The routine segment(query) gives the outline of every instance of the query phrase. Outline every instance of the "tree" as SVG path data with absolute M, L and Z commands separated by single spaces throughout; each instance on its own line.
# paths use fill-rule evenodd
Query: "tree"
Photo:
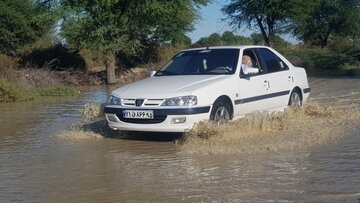
M 310 44 L 323 47 L 327 46 L 328 42 L 331 37 L 338 37 L 343 38 L 345 37 L 356 38 L 359 36 L 360 22 L 360 0 L 335 0 L 331 1 L 325 0 L 317 0 L 315 6 L 311 9 L 307 15 L 295 17 L 296 27 L 294 31 L 295 35 L 297 36 L 305 42 L 309 42 Z
M 242 36 L 233 34 L 233 33 L 229 31 L 225 31 L 222 35 L 221 38 L 223 45 L 247 45 L 251 44 L 251 40 L 249 38 Z
M 272 39 L 272 45 L 275 47 L 285 47 L 291 44 L 285 40 L 281 37 L 277 35 L 274 35 Z M 262 36 L 262 34 L 258 33 L 252 33 L 251 36 L 252 44 L 257 45 L 264 45 L 264 40 Z
M 254 45 L 264 45 L 264 39 L 261 33 L 252 33 L 251 35 L 252 41 Z
M 192 43 L 192 42 L 191 38 L 184 34 L 177 37 L 177 38 L 172 41 L 172 45 L 176 46 L 185 47 L 190 47 Z
M 223 45 L 221 35 L 217 33 L 214 33 L 209 35 L 207 41 L 208 39 L 209 46 L 222 45 Z
M 209 0 L 151 0 L 153 1 L 139 0 L 135 1 L 129 0 L 90 0 L 86 1 L 66 0 L 62 0 L 62 6 L 66 13 L 62 27 L 62 34 L 65 38 L 67 43 L 78 48 L 88 49 L 97 51 L 103 54 L 106 58 L 105 63 L 107 71 L 107 83 L 115 83 L 115 55 L 121 51 L 126 53 L 133 54 L 147 46 L 164 42 L 172 42 L 183 38 L 185 33 L 193 29 L 193 22 L 197 17 L 196 12 L 196 6 L 206 4 Z
M 0 3 L 0 52 L 3 53 L 13 55 L 21 48 L 32 43 L 44 35 L 48 33 L 50 29 L 54 26 L 55 18 L 49 13 L 50 9 L 49 4 L 41 1 L 23 0 L 2 0 Z
M 208 37 L 203 37 L 198 40 L 195 44 L 195 46 L 213 46 L 240 45 L 244 45 L 251 44 L 251 39 L 239 35 L 235 35 L 231 32 L 229 31 L 225 31 L 222 35 L 215 33 L 210 34 Z
M 282 34 L 288 32 L 291 24 L 291 17 L 296 15 L 299 13 L 309 5 L 307 1 L 312 2 L 308 0 L 240 0 L 231 0 L 229 4 L 225 5 L 222 9 L 222 12 L 228 16 L 230 21 L 230 25 L 232 25 L 237 28 L 239 28 L 244 25 L 248 27 L 249 29 L 258 28 L 264 39 L 265 45 L 271 46 L 273 38 L 276 34 Z

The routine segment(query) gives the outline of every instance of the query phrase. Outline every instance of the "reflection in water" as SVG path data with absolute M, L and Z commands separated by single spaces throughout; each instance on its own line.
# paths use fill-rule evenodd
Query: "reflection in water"
M 103 103 L 106 99 L 107 91 L 102 88 L 88 91 L 79 97 L 48 99 L 34 102 L 18 104 L 1 104 L 2 114 L 0 120 L 0 202 L 18 201 L 35 202 L 85 202 L 90 201 L 99 202 L 190 202 L 293 201 L 297 202 L 342 201 L 355 202 L 360 196 L 360 170 L 359 127 L 356 113 L 359 106 L 359 93 L 360 79 L 311 79 L 312 92 L 311 103 L 319 103 L 320 109 L 311 112 L 322 112 L 324 104 L 334 106 L 329 108 L 352 109 L 354 114 L 336 109 L 337 114 L 328 116 L 309 117 L 319 128 L 305 129 L 303 135 L 309 138 L 313 135 L 344 133 L 342 139 L 332 139 L 325 145 L 319 143 L 313 147 L 303 147 L 278 150 L 251 151 L 252 147 L 241 150 L 230 150 L 235 145 L 246 146 L 259 146 L 279 143 L 298 144 L 296 135 L 291 122 L 288 127 L 278 131 L 266 126 L 265 132 L 256 131 L 257 139 L 245 139 L 246 145 L 240 142 L 238 136 L 223 143 L 210 143 L 205 140 L 197 140 L 202 143 L 191 142 L 187 144 L 174 144 L 174 140 L 179 138 L 179 134 L 153 134 L 143 133 L 119 134 L 108 129 L 103 121 L 83 122 L 80 111 L 86 103 Z M 209 144 L 233 153 L 219 153 L 215 150 L 208 150 L 209 154 L 197 153 L 196 150 L 209 149 Z M 285 120 L 299 122 L 299 114 L 289 114 L 297 116 Z M 302 128 L 306 127 L 306 121 L 299 124 Z M 247 150 L 258 153 L 243 153 Z M 332 124 L 334 128 L 323 128 Z

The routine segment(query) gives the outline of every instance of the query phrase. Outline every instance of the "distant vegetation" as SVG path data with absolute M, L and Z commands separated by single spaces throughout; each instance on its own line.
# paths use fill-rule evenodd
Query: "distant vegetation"
M 40 97 L 41 96 L 73 96 L 78 95 L 78 93 L 76 89 L 72 87 L 60 85 L 46 86 L 35 88 L 36 87 L 27 86 L 16 83 L 11 82 L 0 79 L 0 102 L 21 102 L 33 100 Z
M 194 42 L 185 34 L 194 29 L 194 24 L 201 15 L 198 11 L 199 7 L 209 5 L 212 0 L 166 0 L 138 1 L 112 0 L 89 1 L 57 0 L 1 0 L 0 5 L 0 76 L 3 91 L 12 83 L 33 88 L 55 85 L 77 85 L 122 82 L 122 77 L 127 82 L 131 77 L 123 76 L 127 69 L 133 67 L 146 67 L 142 74 L 147 73 L 149 63 L 155 64 L 166 60 L 176 52 L 185 48 L 205 46 L 257 44 L 271 46 L 278 50 L 290 59 L 294 64 L 308 68 L 324 70 L 339 69 L 360 69 L 360 0 L 276 0 L 230 0 L 221 10 L 227 17 L 227 21 L 235 30 L 247 28 L 255 32 L 249 37 L 233 34 L 232 32 L 214 33 Z M 285 33 L 301 41 L 300 45 L 293 45 L 281 38 Z M 62 95 L 57 88 L 56 95 Z
M 326 47 L 331 40 L 335 38 L 347 39 L 356 42 L 360 35 L 360 0 L 334 0 L 330 1 L 326 0 L 279 0 L 275 1 L 269 0 L 254 0 L 250 1 L 246 0 L 232 0 L 221 10 L 228 16 L 230 25 L 237 27 L 245 26 L 251 29 L 258 30 L 262 35 L 266 46 L 271 46 L 275 36 L 281 34 L 290 33 L 304 41 L 305 44 L 310 44 L 315 46 Z
M 222 35 L 215 33 L 212 34 L 207 37 L 203 37 L 193 44 L 192 43 L 192 47 L 196 47 L 215 46 L 219 46 L 238 45 L 264 45 L 264 42 L 261 34 L 257 33 L 253 33 L 250 37 L 245 37 L 240 35 L 236 35 L 233 33 L 229 31 L 225 31 Z M 290 45 L 292 44 L 288 42 L 279 36 L 274 36 L 272 41 L 274 47 L 286 47 Z

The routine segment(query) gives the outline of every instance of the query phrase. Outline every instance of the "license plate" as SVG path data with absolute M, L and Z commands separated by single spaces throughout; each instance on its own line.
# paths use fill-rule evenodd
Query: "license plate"
M 153 111 L 151 110 L 124 110 L 123 113 L 123 117 L 125 118 L 142 119 L 152 119 L 154 118 Z

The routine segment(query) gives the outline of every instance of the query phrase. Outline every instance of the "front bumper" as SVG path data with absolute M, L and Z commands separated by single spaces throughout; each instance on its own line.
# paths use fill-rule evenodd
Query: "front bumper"
M 136 131 L 163 132 L 184 132 L 191 129 L 194 125 L 196 123 L 202 120 L 208 120 L 210 115 L 210 106 L 189 108 L 129 108 L 116 106 L 112 105 L 113 106 L 107 106 L 104 108 L 105 116 L 107 120 L 109 127 L 115 130 Z M 154 119 L 129 119 L 123 117 L 123 110 L 152 110 L 154 114 Z M 172 121 L 175 119 L 184 119 L 185 117 L 185 122 L 179 123 L 173 123 Z

